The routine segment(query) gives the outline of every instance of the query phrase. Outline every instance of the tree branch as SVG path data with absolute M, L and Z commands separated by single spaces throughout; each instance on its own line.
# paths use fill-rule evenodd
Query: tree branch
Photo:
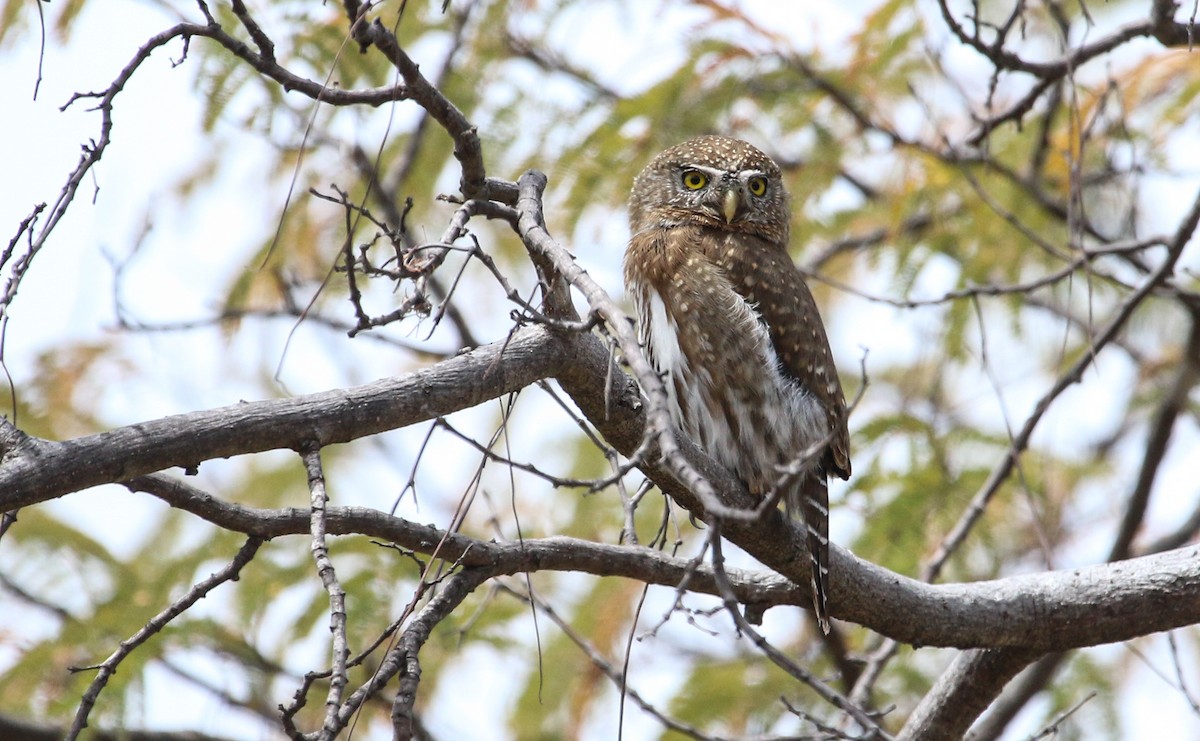
M 1034 650 L 974 650 L 960 653 L 918 705 L 897 737 L 897 741 L 925 741 L 929 739 L 962 739 L 970 725 L 985 709 L 1002 687 L 1039 653 Z
M 328 502 L 324 469 L 321 461 L 320 450 L 316 445 L 306 445 L 301 451 L 310 491 L 310 548 L 319 577 L 329 596 L 330 630 L 332 635 L 330 680 L 322 728 L 316 735 L 318 741 L 334 741 L 345 726 L 339 722 L 338 711 L 348 682 L 347 661 L 349 654 L 347 631 L 346 593 L 338 579 L 329 551 L 326 536 L 326 517 Z
M 127 656 L 161 630 L 172 620 L 184 612 L 214 589 L 227 581 L 236 580 L 242 568 L 252 560 L 262 543 L 261 539 L 250 537 L 232 560 L 222 569 L 196 584 L 184 594 L 155 616 L 131 637 L 121 642 L 119 647 L 103 663 L 91 668 L 98 669 L 97 675 L 86 691 L 78 708 L 73 722 L 65 737 L 69 741 L 74 741 L 88 724 L 88 717 L 101 692 L 119 665 Z M 86 668 L 73 668 L 77 672 Z
M 1000 647 L 1028 648 L 1046 652 L 1112 642 L 1200 622 L 1200 546 L 1120 562 L 971 583 L 932 585 L 910 579 L 864 561 L 837 547 L 831 556 L 840 576 L 832 585 L 831 605 L 835 615 L 915 646 Z M 565 537 L 530 539 L 514 543 L 486 542 L 361 507 L 329 507 L 326 513 L 327 534 L 357 534 L 388 541 L 403 547 L 497 575 L 539 571 L 569 571 L 628 578 L 674 588 L 686 578 L 689 591 L 720 596 L 712 568 L 639 546 L 618 546 Z M 224 528 L 263 538 L 310 534 L 310 511 L 306 508 L 262 510 L 222 501 L 161 474 L 137 479 L 127 485 L 135 491 L 145 491 Z M 807 592 L 774 573 L 726 569 L 737 598 L 747 604 L 809 606 Z M 761 522 L 759 532 L 723 521 L 723 535 L 776 571 L 783 555 L 791 557 L 787 539 L 797 537 L 781 516 Z M 726 474 L 712 479 L 719 493 L 738 484 Z M 660 477 L 665 489 L 675 497 L 680 486 L 667 476 Z
M 166 417 L 62 442 L 28 438 L 7 420 L 0 420 L 0 511 L 8 511 L 100 484 L 120 482 L 177 465 L 193 472 L 203 461 L 275 449 L 299 449 L 311 440 L 322 446 L 349 441 L 444 415 L 520 389 L 554 373 L 571 360 L 559 335 L 542 326 L 518 329 L 511 338 L 394 379 L 385 379 L 357 387 L 283 399 L 251 402 Z

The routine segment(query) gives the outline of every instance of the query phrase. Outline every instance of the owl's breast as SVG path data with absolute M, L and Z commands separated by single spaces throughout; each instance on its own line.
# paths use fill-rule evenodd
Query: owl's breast
M 683 265 L 665 280 L 647 281 L 636 275 L 627 276 L 628 287 L 638 310 L 640 340 L 651 364 L 663 377 L 671 413 L 679 428 L 719 462 L 737 474 L 752 491 L 766 492 L 779 476 L 778 467 L 796 459 L 808 445 L 826 436 L 827 421 L 817 399 L 782 372 L 767 327 L 754 307 L 736 291 L 723 271 L 698 251 L 692 251 Z

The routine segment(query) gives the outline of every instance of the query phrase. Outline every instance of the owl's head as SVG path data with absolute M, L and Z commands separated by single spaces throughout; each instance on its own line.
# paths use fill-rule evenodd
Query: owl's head
M 778 165 L 760 150 L 743 141 L 721 136 L 706 135 L 693 138 L 663 151 L 652 160 L 635 179 L 630 198 L 630 219 L 634 233 L 650 228 L 669 228 L 688 225 L 755 234 L 773 243 L 786 243 L 789 223 L 788 198 Z

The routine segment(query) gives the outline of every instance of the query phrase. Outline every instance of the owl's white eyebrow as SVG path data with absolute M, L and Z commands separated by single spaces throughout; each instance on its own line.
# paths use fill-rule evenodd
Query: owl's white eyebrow
M 719 179 L 728 174 L 735 173 L 742 178 L 747 178 L 757 176 L 766 176 L 765 172 L 757 169 L 727 170 L 720 168 L 688 163 L 680 163 L 679 167 L 681 171 L 696 170 L 704 173 L 715 179 Z
M 705 173 L 715 178 L 719 178 L 720 176 L 724 175 L 726 171 L 719 168 L 710 167 L 701 165 L 686 163 L 681 163 L 679 167 L 681 171 L 694 170 Z

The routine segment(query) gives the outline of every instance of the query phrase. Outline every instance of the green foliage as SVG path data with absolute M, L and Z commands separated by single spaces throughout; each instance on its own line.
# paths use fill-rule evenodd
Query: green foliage
M 510 719 L 510 727 L 517 738 L 568 738 L 577 736 L 584 722 L 611 686 L 604 676 L 567 636 L 557 632 L 542 638 L 539 658 L 526 680 Z M 573 629 L 583 636 L 614 665 L 619 665 L 622 652 L 629 629 L 630 603 L 642 590 L 636 583 L 620 580 L 595 580 L 589 592 L 576 604 L 568 617 Z
M 769 728 L 781 717 L 783 709 L 776 698 L 794 693 L 794 685 L 782 677 L 780 673 L 769 670 L 756 658 L 747 657 L 731 660 L 705 660 L 698 663 L 672 704 L 671 711 L 680 717 L 692 719 L 706 727 L 722 728 L 725 732 L 736 735 L 761 733 Z

